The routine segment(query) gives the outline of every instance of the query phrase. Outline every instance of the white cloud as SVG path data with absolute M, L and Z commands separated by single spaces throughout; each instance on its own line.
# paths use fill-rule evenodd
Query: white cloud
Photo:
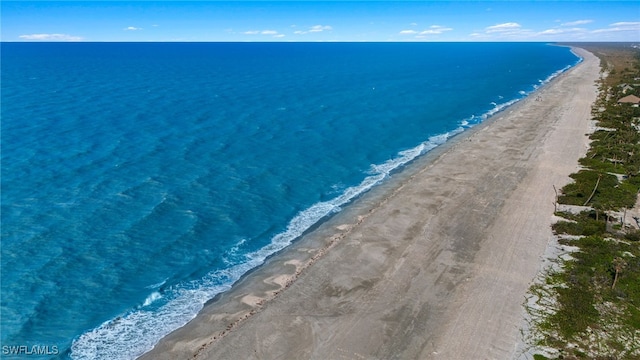
M 610 26 L 619 27 L 629 27 L 634 29 L 638 29 L 639 26 L 640 28 L 640 22 L 615 22 L 617 23 L 610 24 Z
M 135 31 L 142 30 L 142 28 L 135 27 L 131 26 L 125 28 L 122 30 L 129 31 Z
M 294 34 L 296 34 L 300 35 L 310 33 L 314 33 L 333 30 L 332 26 L 326 25 L 315 25 L 311 27 L 306 31 L 299 30 L 294 32 Z
M 569 34 L 576 35 L 583 34 L 587 32 L 587 29 L 581 28 L 554 28 L 550 29 L 547 29 L 536 34 L 539 35 L 543 35 L 541 36 L 552 35 L 557 35 L 561 34 L 565 35 Z
M 21 39 L 27 40 L 42 41 L 82 41 L 83 39 L 82 37 L 65 34 L 27 34 L 18 36 Z
M 274 30 L 267 29 L 265 30 L 255 30 L 245 31 L 241 34 L 250 35 L 263 35 L 272 36 L 277 38 L 281 38 L 285 36 L 284 34 L 280 34 L 278 31 Z
M 594 20 L 585 19 L 562 23 L 557 27 L 552 28 L 548 29 L 538 32 L 533 35 L 539 36 L 562 35 L 566 38 L 568 35 L 573 39 L 582 39 L 589 31 L 585 28 L 575 26 L 581 25 L 585 25 L 593 22 Z M 556 22 L 560 22 L 558 19 Z
M 416 35 L 415 37 L 420 39 L 425 38 L 425 35 L 435 35 L 444 33 L 444 32 L 453 30 L 453 28 L 441 26 L 439 25 L 432 25 L 427 29 L 422 31 L 410 30 L 403 30 L 398 33 L 401 35 Z
M 417 26 L 418 24 L 414 22 L 409 24 L 411 26 Z
M 617 22 L 609 24 L 608 27 L 592 29 L 586 26 L 570 26 L 573 25 L 582 25 L 591 24 L 593 20 L 578 20 L 561 24 L 559 26 L 530 34 L 526 34 L 524 29 L 521 34 L 527 35 L 533 38 L 537 37 L 551 39 L 555 41 L 636 41 L 640 31 L 640 22 Z
M 541 35 L 552 35 L 559 34 L 564 32 L 564 30 L 560 29 L 548 29 L 538 33 Z
M 583 25 L 588 24 L 593 22 L 593 20 L 589 20 L 585 19 L 586 20 L 580 20 L 564 23 L 561 24 L 561 26 L 572 26 Z
M 504 32 L 513 32 L 511 31 L 517 30 L 521 28 L 521 25 L 517 23 L 514 22 L 511 22 L 507 23 L 499 24 L 487 27 L 485 30 L 487 33 Z
M 332 30 L 332 27 L 327 25 L 314 25 L 316 26 L 312 26 L 309 30 L 309 32 L 321 32 L 326 30 L 328 31 Z
M 425 30 L 421 32 L 420 31 L 420 35 L 424 35 L 441 34 L 444 32 L 453 30 L 453 28 L 445 27 L 437 25 L 433 25 L 427 30 Z
M 492 40 L 496 41 L 500 40 L 519 41 L 524 41 L 533 39 L 540 33 L 530 29 L 524 28 L 519 23 L 513 22 L 507 22 L 486 27 L 481 31 L 475 31 L 471 34 L 469 36 L 475 39 L 487 41 L 488 40 Z
M 610 33 L 623 32 L 632 31 L 636 32 L 640 31 L 640 22 L 617 22 L 609 25 L 609 28 L 593 30 L 592 33 Z

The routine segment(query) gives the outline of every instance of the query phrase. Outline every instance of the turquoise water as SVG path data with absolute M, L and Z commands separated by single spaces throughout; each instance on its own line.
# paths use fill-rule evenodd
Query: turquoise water
M 207 300 L 228 289 L 240 276 L 292 242 L 310 227 L 335 213 L 408 162 L 524 96 L 580 60 L 566 48 L 534 43 L 147 43 L 2 43 L 1 202 L 2 346 L 47 346 L 54 357 L 80 359 L 132 359 L 150 349 L 161 337 L 193 318 Z M 3 347 L 2 358 L 11 358 L 8 348 Z

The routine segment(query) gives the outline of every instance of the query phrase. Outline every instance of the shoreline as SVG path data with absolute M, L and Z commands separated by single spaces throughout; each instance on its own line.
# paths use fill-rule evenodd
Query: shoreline
M 586 134 L 592 101 L 578 97 L 591 94 L 595 101 L 595 81 L 599 75 L 598 59 L 584 50 L 572 48 L 584 60 L 527 97 L 420 157 L 394 175 L 395 180 L 385 182 L 358 199 L 260 267 L 243 277 L 233 288 L 210 301 L 195 319 L 168 335 L 140 359 L 199 358 L 334 358 L 338 357 L 467 358 L 471 354 L 497 359 L 515 355 L 514 333 L 518 334 L 523 318 L 521 306 L 526 290 L 536 274 L 551 233 L 553 189 L 536 183 L 541 181 L 561 186 L 577 166 L 577 160 L 586 149 L 586 141 L 574 133 L 579 129 Z M 525 117 L 546 118 L 538 122 L 527 122 Z M 571 100 L 565 105 L 556 94 Z M 532 196 L 540 204 L 528 205 Z M 515 235 L 524 237 L 520 240 L 508 241 Z M 465 337 L 469 340 L 461 345 L 458 340 Z

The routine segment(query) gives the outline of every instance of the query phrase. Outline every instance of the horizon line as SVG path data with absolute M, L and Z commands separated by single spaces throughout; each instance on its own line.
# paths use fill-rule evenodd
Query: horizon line
M 306 41 L 242 41 L 220 40 L 205 40 L 201 41 L 179 40 L 161 40 L 163 41 L 152 40 L 146 41 L 142 40 L 138 41 L 106 40 L 84 41 L 35 41 L 13 40 L 0 40 L 0 43 L 74 43 L 640 43 L 640 40 L 632 41 L 622 41 L 586 40 L 562 40 L 540 41 L 531 41 L 527 40 L 511 41 L 502 40 L 500 41 L 466 40 L 432 41 L 409 41 L 387 40 L 370 41 L 370 40 L 363 41 L 353 40 L 328 40 Z

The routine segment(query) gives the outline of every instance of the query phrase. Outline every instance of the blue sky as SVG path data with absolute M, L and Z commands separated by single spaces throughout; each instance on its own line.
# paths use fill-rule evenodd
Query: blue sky
M 10 1 L 2 0 L 1 5 L 1 41 L 8 41 L 546 41 L 640 41 L 640 2 L 634 1 L 383 1 L 121 1 Z

